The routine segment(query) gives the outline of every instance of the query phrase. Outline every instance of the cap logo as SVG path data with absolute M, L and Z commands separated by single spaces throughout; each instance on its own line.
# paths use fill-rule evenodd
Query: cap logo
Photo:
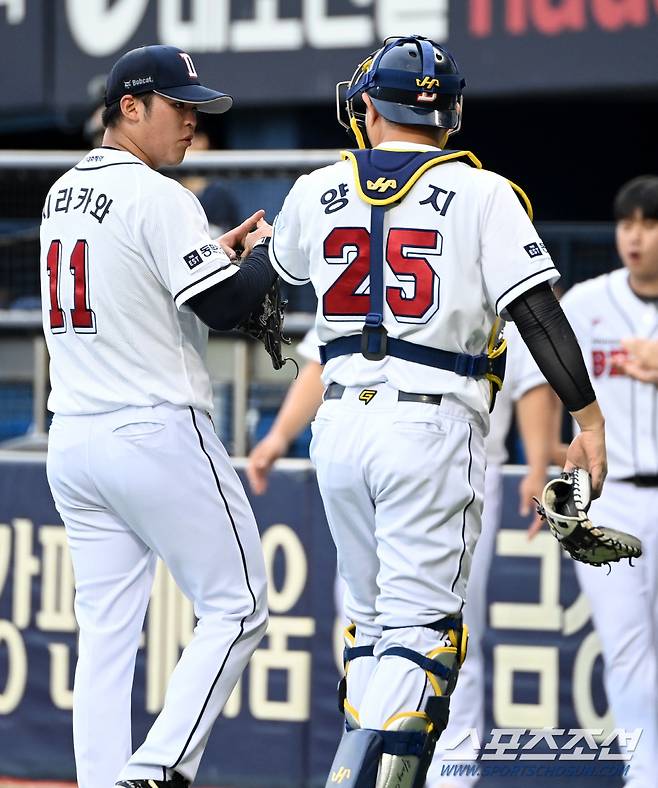
M 190 78 L 198 78 L 198 75 L 196 71 L 191 57 L 189 54 L 180 51 L 179 55 L 184 62 L 187 68 Z
M 151 84 L 155 81 L 151 75 L 146 77 L 142 77 L 130 79 L 123 82 L 125 89 L 129 90 L 129 89 L 142 86 L 143 85 Z

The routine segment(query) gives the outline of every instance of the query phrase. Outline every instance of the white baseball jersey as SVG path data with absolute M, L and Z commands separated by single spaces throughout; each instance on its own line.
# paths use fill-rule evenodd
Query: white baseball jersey
M 208 328 L 184 305 L 189 298 L 234 274 L 238 269 L 210 237 L 206 217 L 196 197 L 177 182 L 154 171 L 130 153 L 108 148 L 97 148 L 54 183 L 46 198 L 41 225 L 41 276 L 44 331 L 50 355 L 52 390 L 47 407 L 54 412 L 68 416 L 112 411 L 125 406 L 151 406 L 162 402 L 192 406 L 209 412 L 212 408 L 211 384 L 204 362 Z
M 606 420 L 606 441 L 609 473 L 601 497 L 592 503 L 589 513 L 594 523 L 630 531 L 643 541 L 643 557 L 631 565 L 624 563 L 615 566 L 609 574 L 577 562 L 575 567 L 580 585 L 590 603 L 605 665 L 605 687 L 615 726 L 630 731 L 638 728 L 643 731 L 631 762 L 627 786 L 640 786 L 656 784 L 655 756 L 658 749 L 658 663 L 655 633 L 658 628 L 656 598 L 658 557 L 656 551 L 658 488 L 638 486 L 621 480 L 637 476 L 658 475 L 658 387 L 626 376 L 616 361 L 617 355 L 624 353 L 620 340 L 630 337 L 654 338 L 658 336 L 658 310 L 656 301 L 646 301 L 633 294 L 626 269 L 620 269 L 576 285 L 566 293 L 561 302 L 579 340 L 597 398 Z
M 402 199 L 386 212 L 384 228 L 385 290 L 384 325 L 390 337 L 444 350 L 473 354 L 483 353 L 496 315 L 505 314 L 505 307 L 522 293 L 540 283 L 555 281 L 559 276 L 544 245 L 506 180 L 491 172 L 477 169 L 453 160 L 426 171 Z M 369 251 L 370 205 L 359 198 L 351 162 L 343 161 L 300 177 L 289 194 L 275 222 L 269 257 L 283 279 L 295 285 L 312 281 L 318 295 L 316 326 L 322 344 L 341 336 L 360 333 L 369 305 Z M 401 390 L 431 393 L 451 393 L 484 416 L 488 409 L 489 383 L 391 357 L 375 362 L 354 353 L 328 361 L 322 379 L 346 385 L 370 386 L 384 381 Z M 439 151 L 427 146 L 397 142 L 379 146 L 398 150 Z
M 319 348 L 320 342 L 315 328 L 311 328 L 304 336 L 297 346 L 296 351 L 297 349 L 298 354 L 308 361 L 320 362 Z
M 638 475 L 658 475 L 658 387 L 626 377 L 615 361 L 615 355 L 624 353 L 620 340 L 633 336 L 646 338 L 658 336 L 658 310 L 656 302 L 645 301 L 636 296 L 630 288 L 627 269 L 621 269 L 576 285 L 566 293 L 561 302 L 581 346 L 595 392 L 606 421 L 606 441 L 610 479 L 622 479 Z
M 507 461 L 508 457 L 505 441 L 511 425 L 514 405 L 523 395 L 535 387 L 547 383 L 525 343 L 519 334 L 515 324 L 510 322 L 505 327 L 505 335 L 508 345 L 505 380 L 503 388 L 497 397 L 495 407 L 490 422 L 490 430 L 485 442 L 487 456 L 488 468 L 494 465 L 501 466 Z

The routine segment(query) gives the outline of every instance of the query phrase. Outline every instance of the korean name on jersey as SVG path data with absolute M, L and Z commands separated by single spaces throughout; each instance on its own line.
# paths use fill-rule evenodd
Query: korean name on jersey
M 127 405 L 146 406 L 164 402 L 212 410 L 211 384 L 204 363 L 207 329 L 185 305 L 189 298 L 238 271 L 217 243 L 210 238 L 206 217 L 195 196 L 175 181 L 152 170 L 131 153 L 99 147 L 61 177 L 51 188 L 44 203 L 41 230 L 41 282 L 44 331 L 51 359 L 52 390 L 47 407 L 54 412 L 70 415 L 111 411 Z
M 390 336 L 422 345 L 471 354 L 483 353 L 496 315 L 505 315 L 505 306 L 536 284 L 555 281 L 559 275 L 546 249 L 507 180 L 492 172 L 473 168 L 462 162 L 448 162 L 424 172 L 401 201 L 387 209 L 384 226 L 385 286 L 384 324 Z M 370 206 L 358 196 L 351 164 L 343 161 L 300 177 L 289 194 L 276 221 L 269 256 L 283 278 L 294 285 L 312 281 L 318 295 L 316 326 L 322 344 L 343 335 L 359 333 L 369 308 L 369 248 Z M 453 394 L 487 418 L 489 383 L 390 357 L 376 363 L 356 354 L 328 361 L 323 378 L 347 385 L 370 385 L 384 381 L 404 391 Z M 411 143 L 393 143 L 394 147 L 415 150 Z

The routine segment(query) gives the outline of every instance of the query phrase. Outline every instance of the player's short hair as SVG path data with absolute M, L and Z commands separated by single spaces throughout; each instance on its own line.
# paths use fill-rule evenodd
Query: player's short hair
M 652 175 L 643 175 L 635 178 L 623 185 L 617 194 L 614 201 L 614 215 L 616 220 L 620 220 L 630 218 L 639 210 L 644 218 L 653 219 L 658 219 L 658 176 Z
M 108 106 L 104 107 L 101 118 L 103 126 L 106 128 L 112 128 L 116 126 L 123 116 L 123 114 L 121 110 L 120 101 L 117 101 Z M 143 102 L 148 114 L 155 93 L 149 92 L 134 97 Z

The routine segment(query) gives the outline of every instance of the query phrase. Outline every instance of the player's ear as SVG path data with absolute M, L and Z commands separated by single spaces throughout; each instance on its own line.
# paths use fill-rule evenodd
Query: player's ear
M 133 95 L 125 95 L 121 98 L 120 103 L 121 111 L 123 116 L 130 120 L 137 121 L 140 116 L 139 103 Z
M 366 106 L 367 113 L 371 115 L 371 120 L 374 121 L 379 115 L 370 97 L 367 93 L 363 92 L 361 96 Z

